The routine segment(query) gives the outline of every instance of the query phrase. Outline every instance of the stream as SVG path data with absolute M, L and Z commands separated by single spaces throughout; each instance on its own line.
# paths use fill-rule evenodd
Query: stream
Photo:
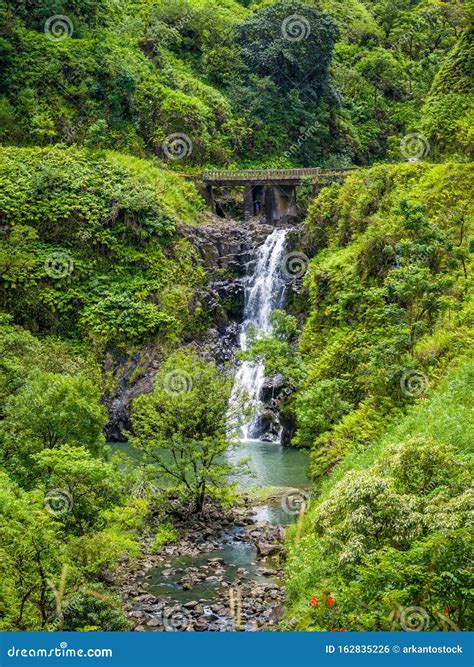
M 240 425 L 240 445 L 228 452 L 227 457 L 238 472 L 240 460 L 248 459 L 246 470 L 231 477 L 236 482 L 243 499 L 243 506 L 227 511 L 212 507 L 208 517 L 194 517 L 178 528 L 181 536 L 178 543 L 164 546 L 157 555 L 149 555 L 143 559 L 132 578 L 121 586 L 129 617 L 134 622 L 136 631 L 188 630 L 193 631 L 261 630 L 276 625 L 283 614 L 284 592 L 279 579 L 281 567 L 279 556 L 285 526 L 294 521 L 308 485 L 308 457 L 306 451 L 280 445 L 281 428 L 278 420 L 265 418 L 266 408 L 261 399 L 265 378 L 263 361 L 243 361 L 237 368 L 230 403 L 230 410 L 245 398 L 254 406 L 248 423 Z M 286 282 L 282 266 L 285 257 L 287 229 L 275 229 L 257 251 L 253 270 L 246 279 L 244 314 L 239 340 L 241 349 L 246 350 L 251 329 L 264 335 L 271 332 L 271 312 L 284 306 Z M 134 457 L 127 443 L 118 443 L 113 446 Z

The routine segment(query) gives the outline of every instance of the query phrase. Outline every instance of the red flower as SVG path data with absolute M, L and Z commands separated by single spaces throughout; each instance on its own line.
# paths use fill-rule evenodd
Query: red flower
M 338 630 L 338 628 L 333 628 L 329 631 L 332 632 L 337 632 Z
M 318 598 L 316 597 L 312 597 L 309 602 L 309 605 L 315 607 L 313 606 L 317 606 L 318 602 Z
M 333 606 L 335 602 L 334 598 L 330 595 L 327 598 L 327 602 L 329 606 Z
M 450 609 L 451 608 L 448 607 L 444 608 L 444 613 L 445 615 L 449 615 L 450 611 Z
M 347 631 L 347 628 L 345 627 L 343 627 L 339 630 L 344 632 Z

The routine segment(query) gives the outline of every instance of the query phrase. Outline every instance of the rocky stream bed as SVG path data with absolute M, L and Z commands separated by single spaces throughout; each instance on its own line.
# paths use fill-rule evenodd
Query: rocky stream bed
M 285 591 L 281 583 L 282 542 L 285 527 L 259 518 L 259 509 L 251 506 L 247 497 L 244 507 L 226 511 L 212 506 L 203 517 L 189 516 L 176 522 L 181 538 L 174 544 L 166 545 L 156 554 L 150 554 L 151 537 L 144 538 L 143 545 L 144 556 L 132 565 L 127 561 L 120 564 L 115 584 L 123 596 L 126 611 L 135 631 L 261 631 L 275 628 L 283 614 Z

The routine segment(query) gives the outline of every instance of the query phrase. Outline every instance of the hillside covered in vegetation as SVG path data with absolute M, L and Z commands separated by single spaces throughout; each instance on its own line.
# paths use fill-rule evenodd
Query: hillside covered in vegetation
M 473 622 L 465 586 L 469 580 L 468 555 L 472 547 L 471 517 L 472 391 L 474 384 L 472 286 L 470 278 L 472 229 L 466 222 L 472 219 L 473 166 L 450 164 L 376 167 L 350 177 L 343 186 L 324 190 L 312 205 L 306 222 L 309 238 L 318 251 L 306 275 L 308 291 L 307 313 L 299 345 L 297 386 L 291 406 L 296 415 L 298 445 L 311 448 L 311 466 L 315 486 L 309 506 L 289 544 L 288 591 L 299 628 L 365 630 L 400 629 L 400 610 L 417 606 L 417 621 L 426 629 L 470 628 Z M 324 602 L 329 594 L 337 602 L 330 607 Z
M 187 165 L 246 163 L 270 166 L 274 161 L 305 166 L 363 164 L 389 156 L 399 158 L 399 138 L 422 127 L 429 141 L 436 140 L 436 150 L 462 156 L 471 150 L 468 119 L 473 104 L 468 95 L 472 81 L 472 33 L 464 32 L 469 23 L 469 3 L 459 0 L 385 1 L 375 0 L 322 0 L 308 3 L 195 0 L 177 0 L 122 2 L 37 2 L 1 0 L 0 7 L 1 36 L 0 57 L 3 73 L 0 90 L 1 141 L 7 144 L 28 145 L 73 144 L 120 151 L 134 155 L 163 157 L 163 142 L 174 133 L 186 133 L 194 146 Z M 296 155 L 287 151 L 307 131 L 312 131 Z M 67 17 L 47 23 L 54 15 Z
M 189 525 L 210 539 L 212 521 L 232 523 L 251 501 L 232 479 L 246 465 L 228 454 L 235 442 L 228 428 L 249 418 L 248 404 L 228 406 L 235 363 L 247 358 L 265 363 L 266 376 L 277 376 L 284 390 L 279 405 L 293 446 L 308 453 L 311 479 L 295 524 L 286 531 L 283 546 L 273 528 L 259 540 L 284 570 L 279 595 L 286 610 L 270 622 L 282 630 L 412 630 L 405 610 L 414 608 L 423 630 L 472 629 L 472 576 L 467 566 L 472 547 L 473 320 L 472 301 L 473 204 L 473 9 L 471 0 L 123 0 L 0 0 L 0 630 L 123 630 L 136 628 L 130 591 L 119 587 L 119 576 L 188 538 Z M 264 221 L 222 220 L 206 204 L 200 172 L 206 168 L 355 168 L 338 181 L 300 188 L 298 220 L 289 221 L 304 269 L 297 280 L 288 280 L 287 303 L 272 315 L 273 332 L 252 339 L 246 354 L 234 355 L 242 311 L 244 273 L 270 230 Z M 107 444 L 112 410 L 120 413 L 122 435 L 135 448 L 131 458 Z M 224 193 L 233 212 L 242 208 L 235 190 Z

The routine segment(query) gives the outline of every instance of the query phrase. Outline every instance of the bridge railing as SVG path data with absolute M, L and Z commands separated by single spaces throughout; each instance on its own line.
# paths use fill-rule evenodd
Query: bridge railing
M 300 168 L 298 169 L 270 169 L 248 170 L 222 170 L 204 171 L 202 177 L 204 181 L 211 181 L 240 180 L 244 181 L 259 180 L 282 180 L 296 178 L 312 177 L 316 176 L 321 172 L 321 168 Z

